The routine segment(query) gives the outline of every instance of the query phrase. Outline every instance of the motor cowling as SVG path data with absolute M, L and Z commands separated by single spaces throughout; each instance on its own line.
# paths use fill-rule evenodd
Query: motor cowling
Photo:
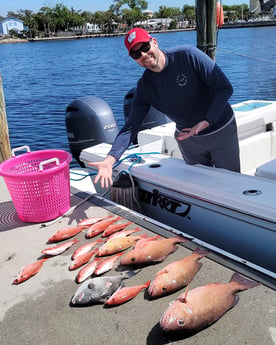
M 113 113 L 110 107 L 103 99 L 93 96 L 87 96 L 78 98 L 68 105 L 66 109 L 66 115 L 65 119 L 68 139 L 70 150 L 73 156 L 81 166 L 85 166 L 79 159 L 80 154 L 83 149 L 102 143 L 112 144 L 114 142 L 115 138 L 119 131 L 118 126 Z
M 171 122 L 171 121 L 166 115 L 155 108 L 155 107 L 151 106 L 144 120 L 139 129 L 139 131 L 152 128 L 163 124 Z M 124 98 L 124 111 L 125 121 L 127 121 L 130 115 L 131 109 L 136 91 L 136 87 L 129 89 Z

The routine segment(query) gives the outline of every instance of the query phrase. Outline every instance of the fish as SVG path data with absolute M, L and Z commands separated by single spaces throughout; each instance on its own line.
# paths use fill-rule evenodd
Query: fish
M 58 255 L 62 253 L 68 249 L 73 245 L 79 242 L 80 241 L 75 239 L 69 242 L 65 243 L 64 243 L 60 245 L 42 250 L 41 253 L 50 256 L 54 256 Z
M 120 261 L 120 265 L 137 265 L 163 261 L 170 253 L 175 252 L 178 248 L 175 244 L 183 242 L 187 240 L 183 237 L 178 236 L 176 237 L 168 238 L 159 240 L 149 241 L 145 241 L 141 247 L 132 250 L 127 253 Z
M 115 264 L 119 257 L 123 255 L 125 253 L 118 253 L 114 255 L 114 256 L 106 258 L 102 260 L 101 261 L 98 265 L 94 272 L 94 275 L 100 275 L 104 273 L 105 273 L 113 268 Z
M 87 253 L 82 254 L 75 258 L 71 264 L 69 266 L 69 270 L 74 270 L 85 264 L 98 252 L 98 248 L 95 249 Z
M 123 218 L 118 216 L 110 219 L 106 219 L 94 224 L 87 230 L 86 234 L 86 238 L 89 238 L 94 237 L 100 234 L 111 224 L 112 224 L 117 221 L 123 219 Z
M 130 236 L 119 238 L 114 238 L 109 240 L 103 245 L 99 248 L 99 253 L 98 251 L 97 256 L 102 256 L 111 255 L 122 251 L 134 245 L 136 241 L 140 240 L 143 236 L 148 236 L 146 235 L 142 235 L 140 236 Z
M 98 217 L 87 218 L 81 221 L 77 224 L 78 227 L 81 226 L 89 227 L 94 224 L 101 221 L 106 219 L 109 218 L 113 217 L 112 215 L 108 215 L 110 216 Z
M 171 293 L 187 285 L 191 282 L 193 278 L 199 270 L 201 268 L 202 264 L 198 262 L 199 260 L 208 254 L 208 251 L 197 248 L 192 254 L 187 256 L 180 260 L 172 262 L 156 273 L 154 280 L 152 280 L 150 285 L 148 289 L 148 292 L 151 297 L 160 297 L 169 293 Z
M 25 266 L 18 275 L 16 279 L 12 283 L 16 285 L 25 281 L 31 277 L 38 273 L 45 261 L 49 259 L 50 258 L 43 258 L 31 264 Z
M 239 299 L 237 292 L 253 288 L 261 284 L 250 280 L 236 273 L 234 273 L 228 283 L 221 283 L 217 282 L 208 284 L 204 286 L 197 287 L 189 291 L 183 293 L 173 302 L 170 305 L 160 318 L 160 326 L 165 331 L 191 331 L 200 330 L 208 326 L 216 321 L 223 316 L 226 312 L 237 304 Z
M 99 303 L 103 303 L 122 285 L 122 281 L 129 278 L 133 276 L 139 272 L 131 271 L 121 273 L 120 275 L 94 277 L 86 280 L 80 285 L 71 299 L 71 305 L 75 306 L 78 305 L 83 305 Z
M 108 239 L 115 238 L 125 237 L 130 235 L 135 232 L 141 231 L 141 229 L 139 229 L 138 227 L 134 229 L 124 230 L 117 232 L 116 232 L 108 237 Z
M 76 278 L 76 282 L 79 283 L 83 282 L 83 281 L 92 276 L 92 275 L 97 267 L 99 263 L 102 259 L 100 258 L 95 257 L 92 262 L 89 263 L 79 270 L 79 271 Z
M 132 299 L 138 295 L 138 293 L 148 287 L 150 283 L 150 280 L 145 283 L 145 284 L 134 286 L 126 287 L 122 287 L 113 293 L 105 303 L 105 305 L 112 306 L 119 305 L 124 303 Z
M 72 257 L 73 260 L 77 257 L 92 250 L 97 244 L 103 242 L 103 240 L 101 239 L 96 240 L 98 241 L 93 241 L 83 245 L 76 249 L 73 254 Z
M 69 227 L 58 230 L 57 232 L 48 239 L 48 242 L 52 243 L 54 242 L 58 242 L 72 237 L 83 231 L 83 230 L 87 228 L 88 227 L 82 226 L 77 226 L 75 227 Z
M 130 221 L 126 223 L 113 224 L 109 225 L 104 231 L 101 236 L 103 237 L 107 237 L 114 233 L 123 229 L 127 227 L 129 225 L 134 223 Z
M 146 242 L 151 241 L 152 241 L 162 238 L 160 235 L 156 235 L 158 236 L 150 237 L 146 237 L 142 239 L 137 242 L 136 243 L 134 249 L 144 248 L 142 247 L 144 247 Z

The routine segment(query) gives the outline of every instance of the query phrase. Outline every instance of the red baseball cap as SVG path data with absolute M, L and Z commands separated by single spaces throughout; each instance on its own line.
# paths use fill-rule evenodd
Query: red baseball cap
M 128 50 L 129 54 L 133 46 L 139 43 L 149 42 L 152 37 L 151 37 L 147 31 L 141 28 L 134 28 L 129 31 L 125 38 L 125 45 Z

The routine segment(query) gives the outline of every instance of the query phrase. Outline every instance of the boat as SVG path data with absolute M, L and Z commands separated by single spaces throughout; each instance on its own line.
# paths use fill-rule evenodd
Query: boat
M 95 184 L 94 179 L 97 173 L 96 168 L 89 166 L 87 162 L 103 160 L 109 151 L 118 131 L 118 127 L 109 107 L 103 100 L 93 96 L 81 98 L 73 102 L 67 109 L 66 121 L 69 144 L 72 153 L 85 171 L 80 180 L 82 190 L 94 195 L 93 200 L 104 198 L 105 204 L 113 203 L 127 208 L 128 213 L 135 212 L 155 226 L 155 231 L 161 233 L 163 228 L 174 234 L 178 234 L 190 239 L 189 242 L 207 248 L 226 265 L 234 263 L 235 269 L 244 270 L 256 279 L 276 288 L 276 208 L 275 204 L 276 186 L 276 101 L 258 100 L 248 100 L 232 105 L 237 124 L 240 149 L 241 173 L 200 165 L 188 165 L 183 160 L 174 137 L 175 124 L 152 108 L 141 127 L 133 146 L 130 147 L 113 167 L 113 186 L 109 189 L 102 189 L 99 183 Z M 198 46 L 216 46 L 216 38 L 214 34 L 218 25 L 214 21 L 216 1 L 197 2 L 198 22 L 201 32 L 206 32 L 206 41 L 204 35 L 198 35 Z M 133 94 L 131 90 L 125 97 L 124 108 L 128 107 Z M 214 59 L 214 50 L 211 50 L 208 55 Z M 71 171 L 73 180 L 78 171 Z M 212 23 L 211 31 L 207 27 L 207 23 Z M 87 141 L 87 130 L 92 138 Z M 204 20 L 206 14 L 210 20 Z M 85 180 L 90 182 L 87 188 Z M 157 122 L 161 117 L 162 123 Z
M 95 198 L 105 198 L 158 223 L 173 233 L 180 234 L 222 256 L 234 261 L 275 282 L 276 274 L 276 209 L 275 205 L 276 185 L 276 102 L 272 101 L 248 100 L 232 106 L 237 121 L 242 172 L 238 173 L 218 168 L 186 164 L 182 158 L 173 135 L 175 127 L 174 122 L 165 123 L 149 129 L 142 130 L 138 133 L 136 145 L 131 146 L 114 166 L 113 173 L 114 184 L 109 190 L 102 189 L 99 183 L 95 184 L 94 179 L 97 173 L 97 169 L 88 165 L 89 161 L 102 161 L 112 145 L 104 142 L 82 149 L 79 158 L 85 168 L 86 174 L 81 179 L 83 184 L 90 187 L 82 189 L 88 193 L 93 193 Z M 72 177 L 75 171 L 71 171 Z

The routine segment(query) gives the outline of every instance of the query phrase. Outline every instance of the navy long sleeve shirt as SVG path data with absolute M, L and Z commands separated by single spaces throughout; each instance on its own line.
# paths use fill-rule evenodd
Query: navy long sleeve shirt
M 233 115 L 233 111 L 228 101 L 233 92 L 232 85 L 219 67 L 215 64 L 213 60 L 200 50 L 195 47 L 187 45 L 183 45 L 164 51 L 166 58 L 166 67 L 160 72 L 156 72 L 146 69 L 138 83 L 129 118 L 125 125 L 118 134 L 109 153 L 111 155 L 118 159 L 128 147 L 137 133 L 139 128 L 148 112 L 151 105 L 166 115 L 176 123 L 176 128 L 180 130 L 187 128 L 191 128 L 199 122 L 205 120 L 210 124 L 209 127 L 199 133 L 199 135 L 207 134 L 215 131 L 223 126 L 230 120 Z

